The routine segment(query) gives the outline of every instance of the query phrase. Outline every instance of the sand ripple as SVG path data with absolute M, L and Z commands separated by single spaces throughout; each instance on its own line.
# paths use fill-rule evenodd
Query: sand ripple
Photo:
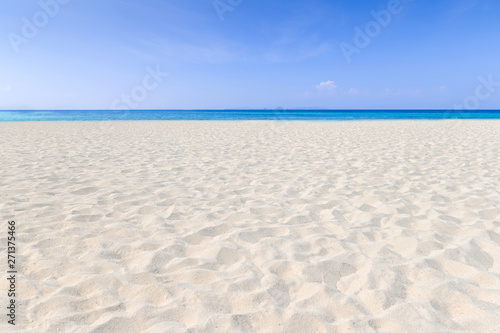
M 16 332 L 455 332 L 500 332 L 500 122 L 494 121 L 295 123 L 247 122 L 115 122 L 102 127 L 100 123 L 2 123 L 1 157 L 0 182 L 2 225 L 10 218 L 18 221 L 19 321 Z M 2 233 L 0 243 L 5 248 L 6 238 Z M 0 287 L 5 291 L 7 284 L 3 278 Z M 2 319 L 0 330 L 9 329 Z

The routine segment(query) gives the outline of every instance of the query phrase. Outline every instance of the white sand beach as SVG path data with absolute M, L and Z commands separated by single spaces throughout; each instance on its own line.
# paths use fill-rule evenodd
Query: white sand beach
M 1 261 L 0 304 L 3 309 L 0 332 L 149 332 L 500 332 L 500 121 L 430 121 L 296 122 L 62 122 L 0 123 L 0 210 L 1 220 L 0 247 L 5 255 Z M 16 220 L 17 299 L 17 323 L 14 328 L 6 322 L 7 220 Z

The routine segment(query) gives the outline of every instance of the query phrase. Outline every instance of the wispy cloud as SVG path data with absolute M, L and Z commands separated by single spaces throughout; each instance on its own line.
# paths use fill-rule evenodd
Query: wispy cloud
M 464 14 L 478 7 L 484 8 L 488 8 L 489 6 L 492 2 L 491 0 L 460 0 L 462 1 L 457 1 L 451 9 L 450 12 L 451 16 L 455 17 L 455 18 Z
M 176 40 L 170 40 L 163 38 L 157 37 L 141 41 L 139 46 L 135 48 L 127 47 L 123 47 L 123 50 L 147 61 L 154 61 L 158 62 L 169 61 L 175 63 L 198 64 L 220 64 L 241 61 L 245 60 L 247 57 L 244 52 L 239 51 L 241 47 L 234 45 L 230 42 L 206 38 L 204 42 L 192 42 L 188 43 Z
M 233 52 L 223 45 L 204 45 L 182 44 L 165 44 L 162 48 L 162 53 L 172 59 L 182 60 L 182 62 L 193 63 L 203 63 L 212 64 L 234 62 L 242 59 L 241 55 Z
M 385 88 L 382 94 L 382 95 L 389 96 L 419 96 L 423 93 L 422 89 L 418 88 L 410 89 L 398 89 L 396 90 L 388 88 Z
M 273 63 L 294 63 L 299 62 L 319 56 L 327 52 L 332 49 L 332 45 L 326 42 L 314 45 L 310 43 L 306 43 L 290 47 L 270 46 L 264 53 L 264 60 Z
M 348 92 L 348 95 L 355 96 L 359 94 L 359 90 L 355 88 L 350 88 Z

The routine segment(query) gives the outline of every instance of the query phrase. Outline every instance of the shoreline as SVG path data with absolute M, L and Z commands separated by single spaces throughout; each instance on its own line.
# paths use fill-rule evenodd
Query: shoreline
M 267 123 L 273 122 L 282 123 L 312 123 L 322 123 L 326 124 L 330 123 L 334 124 L 339 123 L 364 123 L 368 122 L 372 123 L 381 122 L 379 123 L 394 122 L 463 122 L 472 122 L 476 121 L 483 122 L 500 122 L 500 119 L 484 119 L 480 118 L 468 119 L 451 119 L 445 118 L 447 119 L 356 119 L 334 120 L 312 120 L 295 119 L 287 120 L 275 119 L 251 119 L 217 120 L 188 120 L 184 119 L 174 120 L 140 120 L 134 119 L 130 120 L 126 119 L 116 120 L 37 120 L 15 121 L 0 121 L 0 124 L 16 124 L 63 123 L 71 124 L 86 123 L 116 123 L 134 122 L 143 123 L 147 122 L 156 123 L 208 123 L 254 123 L 258 122 Z

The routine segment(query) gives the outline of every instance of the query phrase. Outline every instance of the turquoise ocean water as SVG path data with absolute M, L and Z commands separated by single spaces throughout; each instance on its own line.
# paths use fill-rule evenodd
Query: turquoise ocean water
M 126 120 L 233 120 L 284 120 L 331 121 L 366 120 L 381 120 L 426 119 L 430 120 L 449 119 L 500 119 L 500 110 L 457 111 L 453 110 L 288 110 L 277 109 L 273 110 L 68 110 L 0 111 L 0 122 L 25 121 L 103 121 Z

